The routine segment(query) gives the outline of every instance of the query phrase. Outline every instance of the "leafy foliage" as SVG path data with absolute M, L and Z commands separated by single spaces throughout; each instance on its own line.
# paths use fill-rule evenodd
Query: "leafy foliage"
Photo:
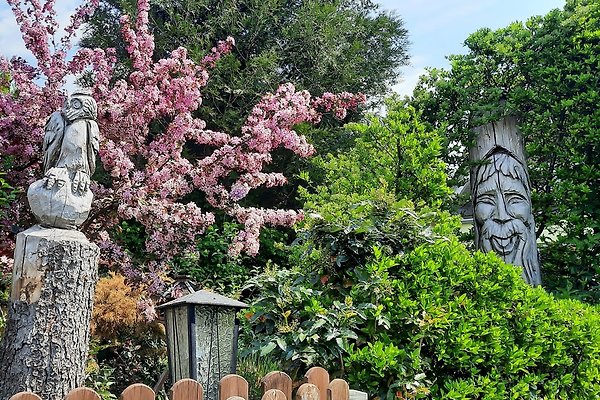
M 352 385 L 382 399 L 468 399 L 593 398 L 600 395 L 600 334 L 597 330 L 600 317 L 597 309 L 573 300 L 557 300 L 540 288 L 532 288 L 521 279 L 519 268 L 505 264 L 494 254 L 470 253 L 456 237 L 457 219 L 438 209 L 449 190 L 444 184 L 443 166 L 433 157 L 422 157 L 423 163 L 403 163 L 403 176 L 411 183 L 397 193 L 390 193 L 390 185 L 368 170 L 379 160 L 384 160 L 382 171 L 391 158 L 381 157 L 377 146 L 365 146 L 361 136 L 356 142 L 365 168 L 356 168 L 342 156 L 328 158 L 331 168 L 323 185 L 313 192 L 306 190 L 311 212 L 303 225 L 290 264 L 294 266 L 291 270 L 270 270 L 252 281 L 248 288 L 254 291 L 253 307 L 248 317 L 244 351 L 278 360 L 292 375 L 299 376 L 309 367 L 317 364 L 324 366 L 336 375 L 344 375 Z M 419 149 L 436 148 L 435 132 L 424 136 L 425 129 L 415 129 L 417 140 L 410 140 L 411 130 L 401 126 L 396 132 L 406 132 L 403 140 L 398 142 L 403 154 L 420 155 Z M 410 180 L 421 174 L 439 178 L 441 197 L 429 203 L 413 185 L 427 185 L 427 180 Z M 418 206 L 402 197 L 404 190 L 419 200 Z M 390 117 L 383 130 L 392 132 Z M 373 132 L 366 126 L 362 132 Z
M 454 240 L 420 247 L 407 257 L 399 260 L 398 279 L 395 292 L 398 296 L 391 311 L 392 330 L 399 336 L 400 343 L 407 340 L 420 345 L 420 357 L 429 362 L 430 378 L 435 381 L 431 392 L 442 394 L 442 398 L 591 398 L 598 395 L 600 378 L 597 374 L 600 339 L 596 328 L 600 317 L 596 309 L 571 300 L 555 300 L 541 289 L 532 289 L 521 280 L 518 269 L 504 264 L 492 254 L 470 254 Z
M 3 212 L 6 207 L 15 199 L 17 192 L 3 177 L 6 173 L 0 172 L 0 218 L 4 218 L 4 214 Z
M 345 128 L 350 131 L 355 139 L 351 149 L 316 156 L 311 161 L 313 168 L 313 173 L 304 172 L 300 176 L 306 181 L 306 187 L 300 188 L 300 194 L 305 203 L 305 210 L 315 210 L 321 207 L 334 207 L 340 203 L 347 203 L 344 198 L 363 196 L 380 189 L 391 192 L 398 199 L 406 198 L 421 206 L 437 208 L 449 201 L 451 192 L 447 184 L 446 166 L 440 159 L 442 138 L 437 130 L 433 129 L 428 130 L 421 121 L 419 113 L 411 106 L 395 98 L 386 99 L 387 112 L 384 117 L 370 116 L 366 123 L 349 123 Z
M 284 366 L 298 375 L 311 365 L 321 364 L 338 374 L 344 374 L 352 385 L 384 398 L 489 399 L 524 398 L 594 398 L 600 394 L 599 358 L 600 354 L 600 334 L 597 330 L 600 315 L 596 309 L 573 300 L 557 300 L 539 288 L 535 289 L 524 283 L 517 268 L 505 264 L 493 254 L 471 253 L 454 238 L 424 243 L 403 255 L 388 255 L 376 248 L 365 264 L 353 264 L 328 277 L 317 271 L 281 271 L 257 281 L 262 290 L 249 321 L 256 335 L 250 347 L 253 351 L 279 359 Z M 335 257 L 328 257 L 329 262 L 334 265 Z
M 261 400 L 263 395 L 262 384 L 262 378 L 266 376 L 269 373 L 275 371 L 279 371 L 280 365 L 266 357 L 261 357 L 257 354 L 253 354 L 245 357 L 239 357 L 237 367 L 237 374 L 244 377 L 248 381 L 249 387 L 249 400 Z
M 432 70 L 421 79 L 411 103 L 422 112 L 423 118 L 433 126 L 441 128 L 447 133 L 446 162 L 459 167 L 455 178 L 465 177 L 468 166 L 464 149 L 472 143 L 472 128 L 505 114 L 515 114 L 521 118 L 520 127 L 525 137 L 533 192 L 532 197 L 538 238 L 544 241 L 540 249 L 544 285 L 554 291 L 596 302 L 600 299 L 599 280 L 600 230 L 600 112 L 597 106 L 600 86 L 598 32 L 600 28 L 600 4 L 596 1 L 568 0 L 563 10 L 554 10 L 544 16 L 533 17 L 523 23 L 515 23 L 496 31 L 482 29 L 469 36 L 465 43 L 469 50 L 467 54 L 450 56 L 451 71 Z
M 234 295 L 239 294 L 242 288 L 250 278 L 261 273 L 268 264 L 274 261 L 279 262 L 286 259 L 284 245 L 287 240 L 287 234 L 279 230 L 267 228 L 261 232 L 260 242 L 261 252 L 255 257 L 244 256 L 232 257 L 228 252 L 229 246 L 234 237 L 239 233 L 240 225 L 224 222 L 221 229 L 213 226 L 208 229 L 202 239 L 197 242 L 196 250 L 174 260 L 174 272 L 190 278 L 201 288 L 208 288 L 224 295 Z
M 363 342 L 374 332 L 389 329 L 389 320 L 382 313 L 381 301 L 391 294 L 387 270 L 371 260 L 381 258 L 386 254 L 399 254 L 411 251 L 418 244 L 434 240 L 456 228 L 456 221 L 447 215 L 428 210 L 419 216 L 409 201 L 398 202 L 389 194 L 374 191 L 360 198 L 360 203 L 340 204 L 323 209 L 319 218 L 308 220 L 299 235 L 299 241 L 290 261 L 295 267 L 290 270 L 271 270 L 250 281 L 245 290 L 255 294 L 253 309 L 247 316 L 252 330 L 251 336 L 246 338 L 246 351 L 277 358 L 292 375 L 299 376 L 307 366 L 316 365 L 326 366 L 333 372 L 340 374 L 344 372 L 344 357 L 352 343 Z
M 211 76 L 204 90 L 202 106 L 197 112 L 210 129 L 237 133 L 263 93 L 272 92 L 283 82 L 291 82 L 299 89 L 306 89 L 312 94 L 328 92 L 365 93 L 371 102 L 378 102 L 389 90 L 399 76 L 399 67 L 408 63 L 408 35 L 401 19 L 395 15 L 386 14 L 371 0 L 286 1 L 230 0 L 198 0 L 182 2 L 173 0 L 153 1 L 150 10 L 150 26 L 156 42 L 156 54 L 161 57 L 169 54 L 171 50 L 183 45 L 192 60 L 201 60 L 218 41 L 230 36 L 235 38 L 236 44 L 231 53 L 223 57 L 211 72 Z M 116 47 L 119 61 L 118 71 L 125 72 L 131 68 L 121 37 L 118 21 L 121 15 L 133 14 L 135 0 L 102 0 L 81 43 L 87 47 Z M 286 152 L 278 151 L 273 154 L 273 169 L 280 170 L 290 179 L 290 183 L 275 190 L 262 188 L 250 194 L 246 204 L 300 209 L 296 191 L 300 182 L 294 177 L 300 170 L 308 168 L 307 163 Z M 353 142 L 340 128 L 341 122 L 326 116 L 318 127 L 305 126 L 300 130 L 314 145 L 318 153 L 326 153 L 340 147 L 348 148 Z M 189 155 L 202 155 L 211 150 L 205 146 L 188 146 Z M 358 110 L 349 113 L 347 120 L 358 120 L 362 112 Z
M 98 387 L 104 394 L 106 398 L 117 398 L 125 388 L 134 383 L 143 383 L 151 387 L 157 383 L 160 376 L 167 368 L 166 344 L 164 340 L 164 330 L 160 331 L 157 325 L 151 325 L 141 324 L 145 327 L 136 331 L 121 332 L 117 340 L 92 343 L 92 349 L 88 365 L 88 384 Z
M 94 361 L 88 361 L 86 368 L 86 386 L 94 390 L 99 395 L 102 400 L 116 400 L 118 397 L 110 391 L 111 388 L 115 383 L 113 375 L 114 373 L 114 369 L 104 366 L 99 365 Z

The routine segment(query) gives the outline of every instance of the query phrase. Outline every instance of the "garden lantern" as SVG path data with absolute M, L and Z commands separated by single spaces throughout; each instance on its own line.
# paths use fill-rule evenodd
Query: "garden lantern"
M 186 378 L 194 379 L 201 383 L 205 392 L 205 398 L 209 400 L 217 400 L 219 382 L 222 377 L 228 374 L 236 372 L 237 345 L 239 322 L 236 317 L 236 312 L 240 309 L 248 307 L 245 303 L 230 299 L 215 293 L 201 290 L 182 297 L 159 306 L 165 312 L 168 359 L 170 374 L 173 382 Z

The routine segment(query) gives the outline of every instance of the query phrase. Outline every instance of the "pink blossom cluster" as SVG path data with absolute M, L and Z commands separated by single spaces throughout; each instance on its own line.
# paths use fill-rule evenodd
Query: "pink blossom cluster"
M 338 94 L 327 92 L 320 97 L 313 100 L 313 107 L 324 112 L 333 112 L 338 119 L 342 119 L 346 118 L 347 110 L 351 109 L 355 109 L 360 105 L 366 103 L 366 97 L 363 93 L 355 94 L 344 92 Z
M 211 52 L 204 57 L 200 64 L 206 68 L 214 68 L 217 62 L 222 56 L 222 55 L 230 53 L 235 45 L 235 41 L 233 37 L 228 37 L 226 41 L 220 42 L 217 47 L 212 47 Z
M 268 94 L 258 103 L 237 135 L 208 130 L 204 121 L 192 115 L 202 104 L 201 91 L 208 81 L 208 69 L 235 46 L 233 38 L 219 42 L 199 64 L 189 59 L 185 48 L 176 49 L 166 58 L 154 61 L 154 39 L 148 28 L 149 0 L 138 0 L 138 13 L 134 24 L 127 16 L 121 19 L 123 36 L 134 69 L 126 80 L 113 80 L 114 50 L 79 49 L 71 60 L 67 62 L 66 53 L 75 31 L 85 17 L 93 11 L 94 1 L 78 9 L 58 50 L 52 50 L 50 37 L 57 29 L 52 0 L 42 4 L 37 0 L 9 0 L 28 46 L 38 60 L 38 66 L 33 68 L 20 59 L 0 60 L 0 72 L 8 72 L 14 89 L 11 93 L 0 95 L 0 156 L 18 156 L 18 167 L 11 171 L 11 182 L 23 187 L 40 176 L 39 168 L 44 122 L 49 114 L 59 108 L 65 96 L 60 90 L 67 75 L 88 72 L 93 78 L 92 92 L 99 106 L 98 120 L 102 136 L 100 155 L 103 167 L 112 180 L 109 186 L 93 184 L 95 199 L 91 217 L 85 225 L 85 233 L 100 245 L 103 262 L 112 267 L 119 265 L 123 273 L 131 279 L 144 279 L 155 292 L 163 289 L 159 278 L 174 255 L 191 249 L 196 240 L 215 219 L 212 213 L 182 199 L 194 192 L 203 192 L 212 209 L 220 209 L 245 226 L 230 247 L 231 254 L 257 254 L 259 233 L 264 224 L 290 226 L 303 216 L 297 211 L 243 207 L 238 204 L 251 190 L 261 186 L 271 187 L 286 184 L 286 178 L 280 173 L 268 173 L 263 170 L 272 160 L 271 152 L 282 147 L 306 158 L 315 151 L 305 138 L 294 130 L 294 126 L 303 122 L 318 123 L 323 112 L 331 112 L 343 119 L 348 108 L 354 108 L 364 102 L 364 96 L 345 93 L 339 95 L 329 94 L 313 99 L 307 91 L 296 91 L 292 84 L 284 84 L 273 94 Z M 147 234 L 146 249 L 155 259 L 143 267 L 131 266 L 131 259 L 109 235 L 119 221 L 134 219 L 143 225 Z M 208 145 L 215 150 L 206 157 L 194 160 L 184 157 L 183 150 L 187 143 Z M 28 5 L 27 11 L 20 11 L 22 2 Z M 41 77 L 44 85 L 37 86 Z
M 145 322 L 151 322 L 157 319 L 157 313 L 154 302 L 150 299 L 141 299 L 137 304 L 137 308 Z

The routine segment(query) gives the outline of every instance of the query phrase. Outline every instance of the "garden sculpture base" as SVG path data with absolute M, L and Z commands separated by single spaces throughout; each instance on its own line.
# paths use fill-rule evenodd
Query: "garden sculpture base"
M 68 183 L 61 186 L 55 185 L 48 190 L 46 180 L 39 180 L 35 182 L 29 187 L 27 195 L 30 207 L 37 220 L 44 226 L 48 226 L 69 229 L 74 229 L 83 224 L 89 215 L 93 198 L 92 190 L 88 190 L 82 195 L 72 192 L 71 182 L 67 177 L 66 182 Z
M 13 394 L 23 391 L 33 391 L 46 400 L 61 400 L 72 389 L 83 384 L 85 363 L 89 342 L 89 325 L 97 273 L 98 247 L 88 241 L 80 231 L 55 228 L 45 228 L 37 225 L 17 235 L 11 297 L 9 302 L 8 317 L 5 335 L 0 347 L 0 399 L 9 399 Z

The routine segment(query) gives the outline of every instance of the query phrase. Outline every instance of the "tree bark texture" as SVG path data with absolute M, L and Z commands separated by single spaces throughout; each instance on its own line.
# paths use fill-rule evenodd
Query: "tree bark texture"
M 61 400 L 71 390 L 83 384 L 85 366 L 89 342 L 89 329 L 97 271 L 98 247 L 88 241 L 79 231 L 35 226 L 17 236 L 11 298 L 9 302 L 8 319 L 4 337 L 0 347 L 0 400 L 6 400 L 19 391 L 32 391 L 46 400 Z

